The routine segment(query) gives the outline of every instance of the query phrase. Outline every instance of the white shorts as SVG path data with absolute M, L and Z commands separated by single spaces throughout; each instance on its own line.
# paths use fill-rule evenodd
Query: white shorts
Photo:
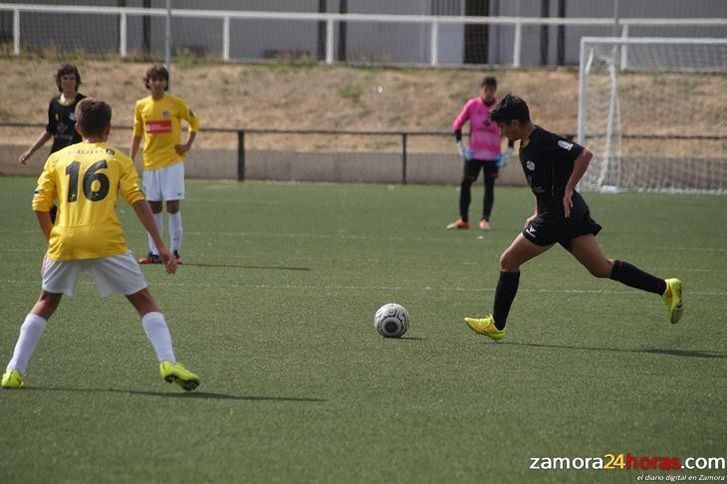
M 153 170 L 144 170 L 143 175 L 143 189 L 148 201 L 158 202 L 163 200 L 170 201 L 185 199 L 184 164 L 182 161 L 166 167 Z
M 63 262 L 45 258 L 42 277 L 42 289 L 47 292 L 54 293 L 61 293 L 73 297 L 78 280 L 83 273 L 89 272 L 95 281 L 97 290 L 100 297 L 104 297 L 115 294 L 131 295 L 147 287 L 146 281 L 140 267 L 130 251 L 122 255 L 95 259 L 67 261 Z

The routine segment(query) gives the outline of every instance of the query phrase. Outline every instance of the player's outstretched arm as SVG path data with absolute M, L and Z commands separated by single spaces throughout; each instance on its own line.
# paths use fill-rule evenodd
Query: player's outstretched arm
M 154 220 L 152 212 L 146 200 L 139 200 L 132 205 L 138 218 L 149 233 L 157 247 L 159 255 L 165 265 L 166 273 L 173 274 L 176 272 L 176 258 L 166 246 L 161 236 Z
M 50 139 L 52 138 L 52 134 L 47 131 L 43 131 L 43 132 L 29 149 L 21 154 L 18 159 L 18 162 L 24 165 L 29 157 L 38 149 Z

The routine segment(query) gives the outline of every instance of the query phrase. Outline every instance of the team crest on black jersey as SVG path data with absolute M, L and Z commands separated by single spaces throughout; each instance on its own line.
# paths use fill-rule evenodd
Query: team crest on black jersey
M 534 171 L 535 169 L 535 163 L 532 161 L 528 160 L 525 164 L 526 168 L 530 171 Z
M 568 151 L 572 150 L 573 144 L 574 143 L 570 143 L 563 140 L 559 140 L 557 143 L 560 147 Z

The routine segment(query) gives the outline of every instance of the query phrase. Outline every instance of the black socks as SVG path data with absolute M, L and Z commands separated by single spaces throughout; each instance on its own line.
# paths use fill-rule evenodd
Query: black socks
M 643 271 L 627 262 L 615 260 L 611 273 L 609 277 L 628 286 L 661 295 L 666 291 L 666 282 L 662 279 L 656 277 Z
M 501 271 L 495 293 L 494 307 L 493 314 L 495 325 L 498 330 L 504 329 L 511 306 L 517 292 L 519 284 L 520 272 L 507 272 Z

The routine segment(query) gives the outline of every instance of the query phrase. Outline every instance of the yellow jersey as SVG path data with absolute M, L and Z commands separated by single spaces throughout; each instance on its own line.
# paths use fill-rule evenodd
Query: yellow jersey
M 116 212 L 119 195 L 130 205 L 145 199 L 134 164 L 128 156 L 104 142 L 93 143 L 82 142 L 67 147 L 50 155 L 39 178 L 32 204 L 33 211 L 48 212 L 56 199 L 59 208 L 56 222 L 51 232 L 47 254 L 48 258 L 59 261 L 93 259 L 124 254 L 128 250 L 122 228 Z
M 197 116 L 181 98 L 166 94 L 161 100 L 155 100 L 150 96 L 137 101 L 135 107 L 133 135 L 144 138 L 144 147 L 142 155 L 144 170 L 152 170 L 162 168 L 182 161 L 185 157 L 176 153 L 175 146 L 181 144 L 181 120 L 185 120 L 188 124 L 191 132 L 197 132 L 199 128 L 199 121 Z

